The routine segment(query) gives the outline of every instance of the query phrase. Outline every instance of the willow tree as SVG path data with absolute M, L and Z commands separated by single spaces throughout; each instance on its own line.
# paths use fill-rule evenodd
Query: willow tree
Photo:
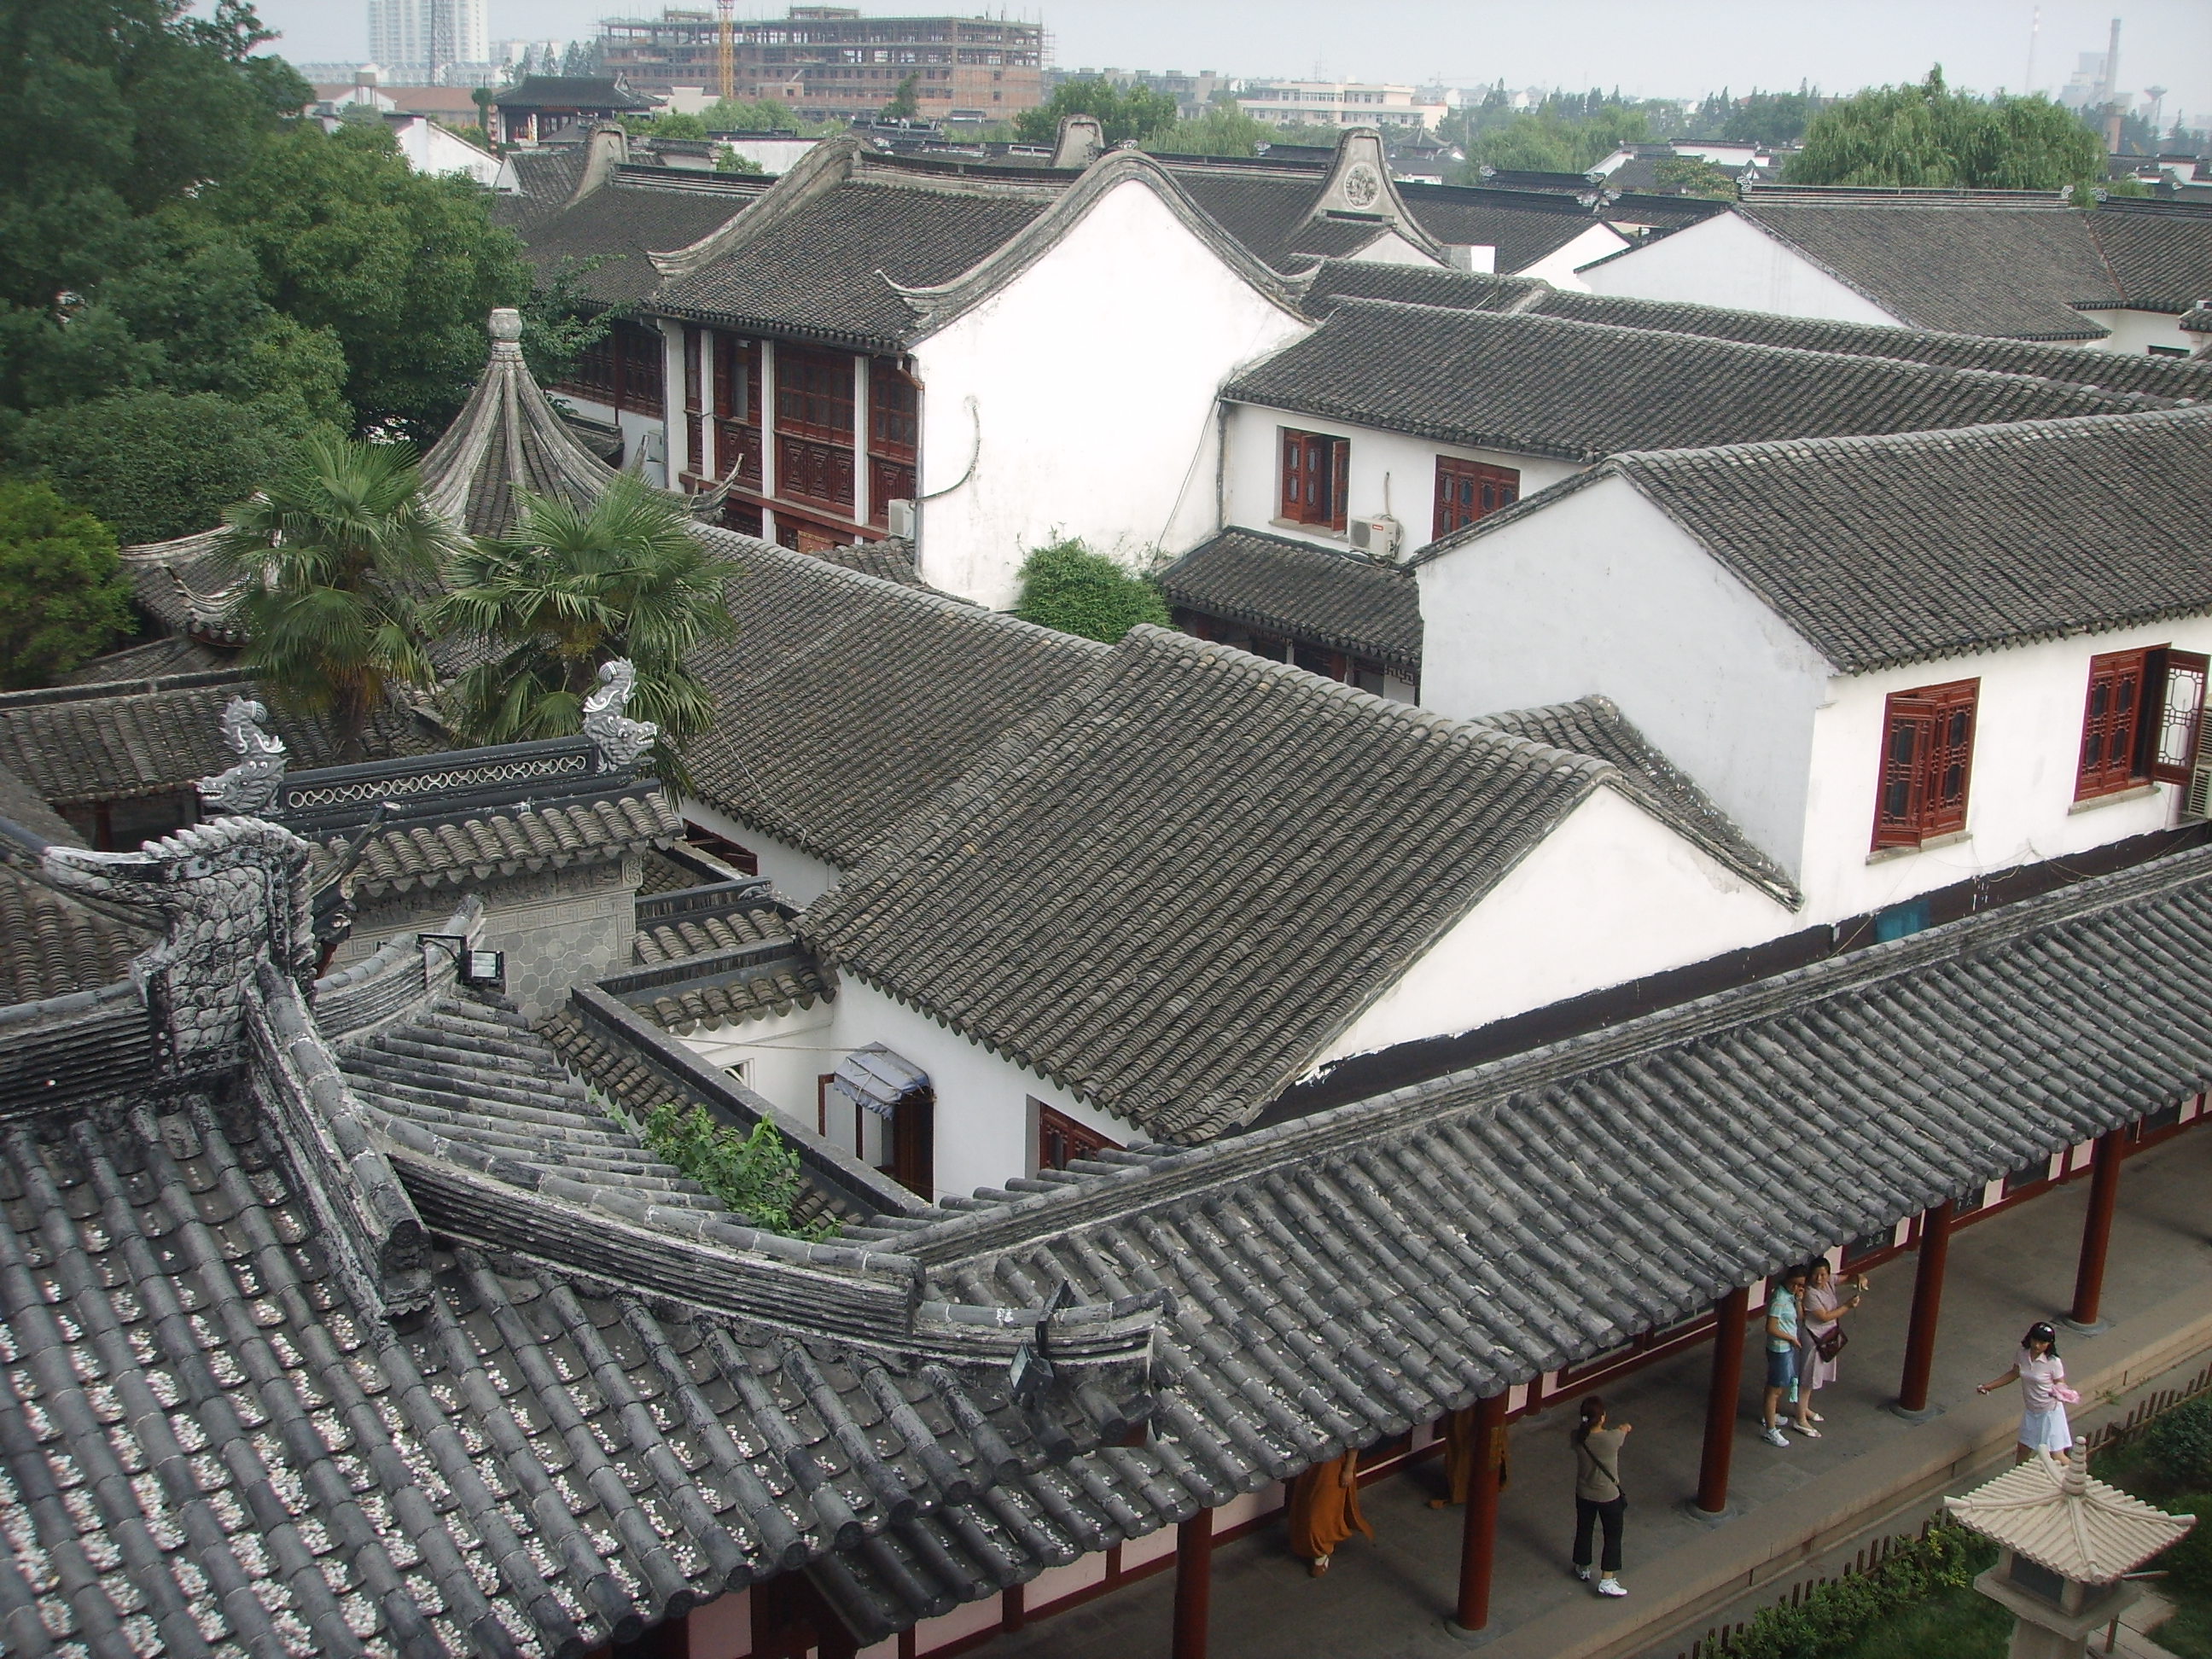
M 1983 98 L 1948 88 L 1938 64 L 1921 83 L 1867 88 L 1819 111 L 1806 126 L 1802 148 L 1784 167 L 1785 182 L 1802 185 L 2053 190 L 2102 180 L 2107 166 L 2101 140 L 2069 112 L 2043 96 Z

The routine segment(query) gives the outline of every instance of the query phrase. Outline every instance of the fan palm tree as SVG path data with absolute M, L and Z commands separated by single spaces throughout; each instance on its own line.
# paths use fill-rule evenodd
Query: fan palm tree
M 368 726 L 395 685 L 430 686 L 435 679 L 418 616 L 419 596 L 431 591 L 453 540 L 441 519 L 424 502 L 414 448 L 404 443 L 368 443 L 320 433 L 310 436 L 267 489 L 229 510 L 218 548 L 231 577 L 244 579 L 236 611 L 248 641 L 244 663 L 283 701 L 327 721 L 341 760 L 359 761 Z
M 681 505 L 624 476 L 587 507 L 555 498 L 526 496 L 517 527 L 505 537 L 480 538 L 458 550 L 447 566 L 447 592 L 425 612 L 430 627 L 471 637 L 498 653 L 465 672 L 448 690 L 457 726 L 474 743 L 494 744 L 567 735 L 580 731 L 583 704 L 602 663 L 626 656 L 639 676 L 629 714 L 659 725 L 654 769 L 680 784 L 679 745 L 710 724 L 714 707 L 706 686 L 684 664 L 684 654 L 700 641 L 734 633 L 723 597 L 724 572 L 690 532 Z

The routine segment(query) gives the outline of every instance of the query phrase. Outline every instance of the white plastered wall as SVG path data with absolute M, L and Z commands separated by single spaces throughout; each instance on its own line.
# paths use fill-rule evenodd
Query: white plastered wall
M 1422 704 L 1462 719 L 1604 693 L 1676 764 L 1695 779 L 1755 843 L 1794 874 L 1801 865 L 1814 711 L 1828 696 L 1829 666 L 1811 647 L 1621 477 L 1607 477 L 1417 567 L 1425 634 Z
M 759 873 L 769 879 L 777 895 L 802 908 L 821 896 L 839 878 L 841 872 L 828 863 L 760 831 L 696 799 L 686 797 L 681 809 L 683 817 L 756 854 Z
M 1902 320 L 1734 212 L 1722 213 L 1579 272 L 1579 285 L 1591 292 L 1751 310 L 1774 314 L 1893 325 Z
M 746 1085 L 767 1099 L 793 1123 L 811 1133 L 817 1128 L 817 1079 L 832 1069 L 842 1052 L 835 1050 L 830 1037 L 835 1003 L 825 999 L 807 1008 L 700 1028 L 677 1038 L 710 1065 L 726 1071 L 744 1064 Z
M 1799 926 L 1793 912 L 1613 789 L 1601 787 L 1586 799 L 1328 1048 L 1319 1065 L 1424 1037 L 1467 1031 L 1504 1018 L 1771 939 Z
M 1861 915 L 1972 877 L 2069 854 L 2167 828 L 2174 822 L 2173 786 L 2158 786 L 2076 804 L 2075 792 L 2090 661 L 2094 654 L 2169 644 L 2185 650 L 2212 653 L 2212 618 L 2191 618 L 2116 632 L 2074 637 L 1835 679 L 1830 702 L 1814 718 L 1803 879 L 1811 922 Z M 1890 694 L 1971 678 L 1979 680 L 1965 838 L 1916 850 L 1870 853 L 1885 708 Z
M 1224 467 L 1224 523 L 1341 549 L 1349 546 L 1347 535 L 1319 526 L 1279 520 L 1280 432 L 1285 428 L 1349 437 L 1348 518 L 1372 516 L 1389 509 L 1405 527 L 1404 551 L 1409 552 L 1432 539 L 1436 458 L 1448 456 L 1518 471 L 1523 496 L 1583 470 L 1577 463 L 1446 444 L 1401 434 L 1255 405 L 1231 404 Z
M 1385 232 L 1349 257 L 1352 261 L 1370 263 L 1437 267 L 1440 263 L 1393 228 Z
M 1137 567 L 1158 548 L 1188 546 L 1212 526 L 1217 387 L 1237 368 L 1306 333 L 1312 325 L 1279 307 L 1248 283 L 1139 179 L 1110 190 L 1060 241 L 991 299 L 914 348 L 922 395 L 921 575 L 933 586 L 998 609 L 1012 605 L 1024 551 L 1065 533 Z
M 1578 274 L 1580 268 L 1616 252 L 1629 245 L 1629 239 L 1602 221 L 1595 222 L 1564 246 L 1509 274 L 1548 281 L 1557 288 L 1584 291 L 1588 286 Z
M 1064 1089 L 877 990 L 849 973 L 841 975 L 830 1053 L 820 1070 L 830 1072 L 842 1054 L 872 1042 L 883 1043 L 927 1073 L 935 1092 L 934 1175 L 938 1193 L 962 1194 L 1033 1173 L 1035 1123 L 1029 1103 L 1034 1098 L 1123 1146 L 1151 1138 L 1133 1124 L 1080 1101 Z
M 2197 337 L 2180 327 L 2180 314 L 2138 310 L 2099 309 L 2081 312 L 2084 320 L 2111 331 L 2106 338 L 2076 343 L 2089 349 L 2133 356 L 2143 355 L 2154 346 L 2190 349 Z

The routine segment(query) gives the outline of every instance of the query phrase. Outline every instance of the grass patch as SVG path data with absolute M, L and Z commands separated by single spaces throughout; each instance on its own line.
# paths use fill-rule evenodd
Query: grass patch
M 1833 1659 L 2005 1659 L 2013 1626 L 2012 1614 L 1969 1586 L 1946 1588 L 1921 1603 L 1899 1609 L 1875 1621 L 1856 1642 L 1833 1651 Z

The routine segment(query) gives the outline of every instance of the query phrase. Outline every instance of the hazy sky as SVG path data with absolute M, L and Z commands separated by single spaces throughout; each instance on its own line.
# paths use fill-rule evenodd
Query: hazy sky
M 1040 10 L 1033 1 L 1012 15 L 1042 17 L 1055 34 L 1054 62 L 1066 67 L 1209 68 L 1239 75 L 1304 75 L 1473 84 L 1603 86 L 1645 95 L 1696 95 L 1717 88 L 1794 88 L 1802 78 L 1829 90 L 1918 76 L 1938 60 L 1956 85 L 2021 88 L 2027 74 L 2032 4 L 2023 0 L 1054 0 Z M 2199 125 L 2212 111 L 2212 0 L 2122 0 L 2122 88 L 2166 87 L 2166 120 L 2182 109 Z M 366 51 L 364 0 L 259 0 L 264 21 L 286 33 L 279 51 L 307 62 L 354 58 Z M 2114 0 L 2045 0 L 2035 63 L 2035 85 L 2051 91 L 2066 80 L 2079 53 L 2104 49 Z M 489 0 L 494 37 L 585 35 L 615 9 L 607 0 Z M 741 15 L 781 15 L 782 6 L 741 0 Z M 867 12 L 914 14 L 928 5 L 870 3 Z M 628 13 L 658 15 L 658 0 Z

